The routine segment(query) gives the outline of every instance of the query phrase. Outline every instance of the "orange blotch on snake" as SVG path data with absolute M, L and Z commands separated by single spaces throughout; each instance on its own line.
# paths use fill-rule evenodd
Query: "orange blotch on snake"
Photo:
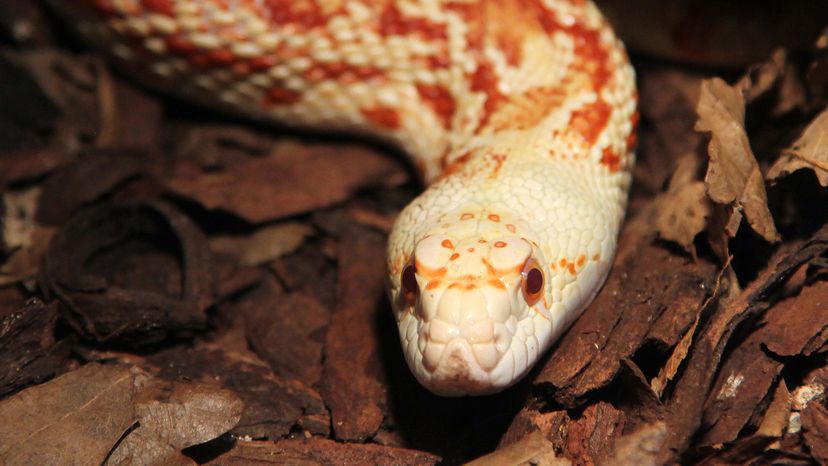
M 297 102 L 301 100 L 301 94 L 287 89 L 276 87 L 271 87 L 268 91 L 265 97 L 265 106 L 289 105 Z
M 585 256 L 584 255 L 580 255 L 582 256 L 579 256 L 576 262 L 576 263 L 578 267 L 582 267 L 584 264 L 586 260 Z
M 560 267 L 565 268 L 567 265 L 567 260 L 564 258 L 563 258 L 559 261 Z
M 368 119 L 379 126 L 390 129 L 397 129 L 401 127 L 400 115 L 396 109 L 390 107 L 378 106 L 370 108 L 365 108 L 361 109 L 362 114 Z
M 474 218 L 474 214 L 468 213 L 464 213 L 460 215 L 460 220 L 469 220 Z
M 497 248 L 503 248 L 507 246 L 508 245 L 504 242 L 502 241 L 498 241 L 494 243 L 494 246 Z
M 498 289 L 505 290 L 506 288 L 502 281 L 498 279 L 490 279 L 488 282 L 489 285 L 493 287 Z
M 141 3 L 145 9 L 156 13 L 168 16 L 174 16 L 173 1 L 171 0 L 142 0 Z
M 528 6 L 535 9 L 542 25 L 547 34 L 551 35 L 559 31 L 566 33 L 573 38 L 574 46 L 574 56 L 579 58 L 573 64 L 573 68 L 587 74 L 591 79 L 593 91 L 599 92 L 609 80 L 615 71 L 607 48 L 601 41 L 601 35 L 602 25 L 597 29 L 586 28 L 581 21 L 569 22 L 560 21 L 556 13 L 546 8 L 541 0 L 534 0 Z
M 449 258 L 450 262 L 451 261 L 455 260 L 460 257 L 460 254 L 456 253 L 453 253 Z
M 487 241 L 484 239 L 482 238 L 478 240 L 478 243 L 483 244 L 485 244 Z
M 440 280 L 431 280 L 428 284 L 425 289 L 427 290 L 431 290 L 436 288 L 440 286 L 441 283 Z
M 177 33 L 176 35 L 167 36 L 165 39 L 166 46 L 169 51 L 174 54 L 188 56 L 193 54 L 198 49 L 192 42 Z
M 597 101 L 584 106 L 572 112 L 569 123 L 569 130 L 581 135 L 586 143 L 593 146 L 598 137 L 605 127 L 609 118 L 612 109 L 602 98 Z
M 311 28 L 324 26 L 330 18 L 322 12 L 316 1 L 302 0 L 297 1 L 287 2 L 278 1 L 274 2 L 266 2 L 268 9 L 267 15 L 273 24 L 280 25 L 290 24 L 310 29 Z
M 576 275 L 577 271 L 576 273 L 575 264 L 573 263 L 569 263 L 567 267 L 567 269 L 571 275 Z
M 512 224 L 505 224 L 506 228 L 509 232 L 514 233 L 516 232 L 516 227 Z
M 447 34 L 445 25 L 434 23 L 423 17 L 404 16 L 393 2 L 384 9 L 379 18 L 378 30 L 379 34 L 386 37 L 396 35 L 405 35 L 416 34 L 428 39 L 445 39 Z
M 500 222 L 500 216 L 496 214 L 489 214 L 488 217 L 488 219 L 494 222 Z
M 448 249 L 454 249 L 454 245 L 452 243 L 449 239 L 445 239 L 441 242 L 441 246 Z
M 231 68 L 234 74 L 239 77 L 243 77 L 247 76 L 252 73 L 252 69 L 248 62 L 239 62 L 233 64 Z
M 206 60 L 209 65 L 218 66 L 225 66 L 233 64 L 239 60 L 230 50 L 226 49 L 213 49 L 206 53 Z
M 621 160 L 617 153 L 610 147 L 606 147 L 603 152 L 602 157 L 600 162 L 608 168 L 610 172 L 617 172 L 620 168 Z
M 495 164 L 494 168 L 489 176 L 490 179 L 494 179 L 498 176 L 501 169 L 506 159 L 506 155 L 498 154 L 492 154 L 492 159 Z
M 279 58 L 274 55 L 264 55 L 260 56 L 254 57 L 248 60 L 248 63 L 251 68 L 255 70 L 265 70 L 270 68 L 274 66 L 280 62 Z
M 460 156 L 455 159 L 450 163 L 447 162 L 447 158 L 444 156 L 441 160 L 441 165 L 443 169 L 441 176 L 443 178 L 457 172 L 468 162 L 471 157 L 471 153 L 467 152 Z
M 595 254 L 594 256 L 593 254 L 592 260 L 597 262 L 598 261 L 600 260 L 600 254 Z
M 342 61 L 338 61 L 327 63 L 315 63 L 302 73 L 302 77 L 307 80 L 312 82 L 327 81 L 335 80 L 346 83 L 351 83 L 370 80 L 377 77 L 384 76 L 383 71 L 377 68 L 369 66 L 355 66 Z
M 483 92 L 486 96 L 484 104 L 483 113 L 478 123 L 476 132 L 482 130 L 487 124 L 492 115 L 507 99 L 497 88 L 499 78 L 496 74 L 492 65 L 487 62 L 479 62 L 475 72 L 471 77 L 471 90 L 474 92 Z
M 445 129 L 450 129 L 451 125 L 451 121 L 456 109 L 456 103 L 454 97 L 445 87 L 437 85 L 430 85 L 418 83 L 416 87 L 421 99 L 428 104 L 438 117 Z
M 475 250 L 475 248 L 471 247 L 466 250 L 470 253 L 473 253 Z
M 438 269 L 434 269 L 426 267 L 415 258 L 415 267 L 418 274 L 430 282 L 435 279 L 443 277 L 446 275 L 447 271 L 446 267 L 442 267 Z

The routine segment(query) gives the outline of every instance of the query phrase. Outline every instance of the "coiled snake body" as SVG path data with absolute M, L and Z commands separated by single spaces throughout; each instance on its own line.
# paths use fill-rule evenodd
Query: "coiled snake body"
M 183 96 L 257 118 L 287 124 L 367 133 L 397 143 L 411 155 L 429 188 L 402 211 L 390 236 L 388 248 L 388 286 L 406 360 L 419 381 L 433 392 L 445 395 L 494 393 L 518 381 L 593 299 L 608 273 L 625 207 L 633 155 L 636 96 L 633 73 L 622 46 L 594 5 L 589 0 L 361 0 L 54 0 L 81 35 L 146 82 Z

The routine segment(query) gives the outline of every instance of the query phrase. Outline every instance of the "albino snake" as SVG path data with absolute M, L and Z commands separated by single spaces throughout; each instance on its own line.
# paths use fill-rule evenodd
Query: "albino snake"
M 259 119 L 298 126 L 352 131 L 392 141 L 409 153 L 429 188 L 402 211 L 390 236 L 388 248 L 388 285 L 405 357 L 416 378 L 431 391 L 443 395 L 484 394 L 498 391 L 518 381 L 593 299 L 608 274 L 626 204 L 637 115 L 633 72 L 621 43 L 590 0 L 360 0 L 53 0 L 81 35 L 142 81 L 193 100 Z

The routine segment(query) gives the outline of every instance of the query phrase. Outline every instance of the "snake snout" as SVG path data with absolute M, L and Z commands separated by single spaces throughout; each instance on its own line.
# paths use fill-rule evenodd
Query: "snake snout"
M 428 385 L 433 391 L 446 395 L 481 394 L 494 390 L 493 379 L 510 345 L 503 341 L 504 334 L 510 340 L 505 325 L 496 318 L 508 314 L 509 310 L 493 310 L 494 307 L 509 307 L 508 299 L 497 295 L 506 293 L 502 290 L 493 291 L 473 281 L 458 280 L 447 287 L 434 304 L 435 312 L 423 325 L 420 336 L 422 347 L 422 369 L 427 373 Z M 458 387 L 465 387 L 461 392 Z

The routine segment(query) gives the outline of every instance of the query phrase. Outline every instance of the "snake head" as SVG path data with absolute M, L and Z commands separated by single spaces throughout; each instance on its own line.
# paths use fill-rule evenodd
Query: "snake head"
M 447 396 L 476 395 L 497 392 L 519 380 L 529 369 L 549 339 L 552 327 L 549 322 L 548 299 L 548 278 L 543 269 L 544 257 L 532 241 L 515 235 L 480 237 L 479 233 L 473 236 L 460 238 L 444 234 L 429 234 L 417 242 L 409 259 L 392 285 L 391 292 L 406 360 L 417 379 L 434 393 Z

